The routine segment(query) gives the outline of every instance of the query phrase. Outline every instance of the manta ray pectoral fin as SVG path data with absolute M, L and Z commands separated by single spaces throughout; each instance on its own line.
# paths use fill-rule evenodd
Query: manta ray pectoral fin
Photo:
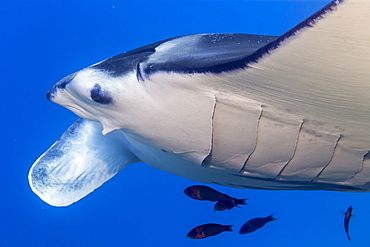
M 30 185 L 33 191 L 43 200 L 49 204 L 55 206 L 67 206 L 79 200 L 97 188 L 131 163 L 140 161 L 130 150 L 129 145 L 122 131 L 117 130 L 105 135 L 101 135 L 102 127 L 100 123 L 83 119 L 79 119 L 42 155 L 36 161 L 31 168 L 28 176 Z

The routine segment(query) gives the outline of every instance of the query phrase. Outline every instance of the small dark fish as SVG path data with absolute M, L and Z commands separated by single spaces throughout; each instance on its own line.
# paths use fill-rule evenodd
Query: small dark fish
M 194 199 L 199 200 L 217 201 L 224 200 L 229 200 L 233 199 L 233 198 L 229 196 L 211 188 L 207 186 L 199 185 L 195 185 L 193 186 L 187 187 L 184 191 L 185 194 Z
M 202 239 L 208 237 L 217 235 L 225 231 L 233 231 L 232 229 L 232 225 L 224 225 L 212 223 L 208 223 L 210 224 L 206 224 L 200 225 L 194 228 L 187 234 L 187 238 L 196 239 Z
M 229 210 L 236 206 L 236 207 L 240 207 L 237 205 L 247 205 L 246 200 L 248 199 L 240 199 L 232 198 L 232 200 L 221 200 L 219 201 L 215 204 L 214 209 L 216 211 L 220 211 Z
M 243 225 L 239 231 L 240 234 L 244 234 L 252 232 L 264 226 L 268 222 L 276 220 L 277 219 L 273 218 L 273 214 L 271 214 L 271 215 L 264 218 L 255 218 L 248 221 Z
M 215 211 L 222 211 L 226 209 L 231 209 L 236 206 L 240 204 L 246 205 L 246 200 L 248 199 L 237 199 L 230 196 L 222 193 L 207 186 L 199 185 L 195 185 L 193 186 L 187 187 L 184 191 L 185 194 L 190 197 L 194 199 L 199 200 L 218 201 L 214 207 Z
M 349 225 L 350 219 L 353 215 L 352 214 L 352 210 L 353 210 L 352 206 L 349 206 L 347 210 L 344 214 L 345 214 L 344 223 L 345 231 L 347 235 L 349 241 L 351 241 L 351 239 L 349 235 Z

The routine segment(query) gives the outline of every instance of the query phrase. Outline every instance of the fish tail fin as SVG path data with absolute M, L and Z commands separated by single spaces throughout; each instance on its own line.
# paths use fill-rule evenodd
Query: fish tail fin
M 266 218 L 269 219 L 269 221 L 277 220 L 278 219 L 273 217 L 275 213 L 273 213 Z
M 234 199 L 235 204 L 238 205 L 247 205 L 246 200 L 248 200 L 248 198 L 244 199 Z
M 234 226 L 232 225 L 225 225 L 225 231 L 233 231 L 232 227 Z

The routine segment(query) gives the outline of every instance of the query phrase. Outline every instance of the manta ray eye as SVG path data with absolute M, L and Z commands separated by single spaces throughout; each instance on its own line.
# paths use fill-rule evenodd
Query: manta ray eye
M 112 99 L 108 92 L 104 91 L 99 84 L 95 84 L 93 88 L 90 92 L 91 99 L 96 102 L 98 103 L 105 104 L 110 104 L 112 101 Z

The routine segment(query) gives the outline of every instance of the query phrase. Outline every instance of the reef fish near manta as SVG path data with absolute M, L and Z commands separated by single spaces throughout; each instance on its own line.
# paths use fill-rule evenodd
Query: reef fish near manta
M 267 36 L 231 33 L 190 35 L 172 38 L 145 46 L 108 59 L 67 76 L 56 84 L 47 94 L 48 99 L 69 109 L 81 118 L 66 131 L 59 140 L 34 163 L 29 173 L 29 180 L 32 190 L 47 203 L 57 206 L 66 206 L 82 198 L 130 164 L 141 161 L 151 166 L 197 181 L 241 188 L 253 188 L 271 190 L 296 190 L 370 191 L 370 31 L 370 0 L 338 0 L 332 2 L 281 36 Z

